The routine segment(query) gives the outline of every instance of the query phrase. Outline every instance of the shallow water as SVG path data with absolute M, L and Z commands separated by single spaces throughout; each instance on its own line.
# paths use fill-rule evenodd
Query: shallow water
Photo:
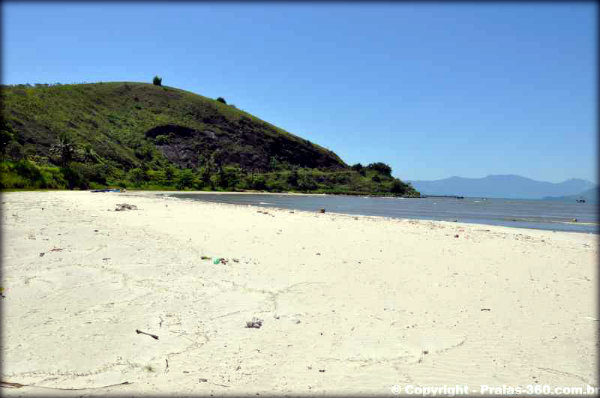
M 248 205 L 310 211 L 317 211 L 324 207 L 328 212 L 385 217 L 450 221 L 527 228 L 562 231 L 571 231 L 587 233 L 599 233 L 598 222 L 598 206 L 593 204 L 535 200 L 495 199 L 469 198 L 462 199 L 446 198 L 422 198 L 418 199 L 319 195 L 238 194 L 237 194 L 174 193 L 166 195 L 183 199 L 242 205 Z

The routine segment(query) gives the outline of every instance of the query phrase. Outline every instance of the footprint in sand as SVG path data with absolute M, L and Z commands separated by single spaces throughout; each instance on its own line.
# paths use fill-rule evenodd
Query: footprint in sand
M 420 333 L 416 331 L 407 336 L 383 336 L 375 331 L 363 333 L 350 336 L 339 343 L 336 348 L 334 358 L 343 361 L 378 362 L 396 361 L 421 362 L 425 356 L 445 352 L 463 345 L 465 341 L 465 337 L 443 332 Z

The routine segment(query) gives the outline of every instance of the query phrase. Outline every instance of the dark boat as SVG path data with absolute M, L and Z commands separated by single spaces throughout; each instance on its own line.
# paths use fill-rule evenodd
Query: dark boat
M 576 202 L 579 203 L 586 203 L 586 200 L 584 199 L 577 199 Z

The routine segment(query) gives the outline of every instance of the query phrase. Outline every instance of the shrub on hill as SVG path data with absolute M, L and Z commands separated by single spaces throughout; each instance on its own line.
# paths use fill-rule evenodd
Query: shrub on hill
M 0 153 L 3 157 L 4 156 L 7 150 L 9 144 L 13 139 L 13 134 L 6 130 L 2 130 L 1 132 L 0 130 Z
M 73 189 L 77 188 L 82 189 L 89 189 L 90 183 L 82 171 L 81 164 L 75 163 L 69 164 L 71 165 L 61 167 L 61 172 L 66 181 L 68 189 Z
M 377 163 L 372 163 L 367 166 L 368 169 L 374 170 L 378 172 L 387 176 L 390 176 L 392 171 L 391 167 L 384 163 L 380 162 L 375 162 Z
M 153 84 L 157 86 L 162 86 L 162 78 L 158 76 L 155 76 L 153 79 Z

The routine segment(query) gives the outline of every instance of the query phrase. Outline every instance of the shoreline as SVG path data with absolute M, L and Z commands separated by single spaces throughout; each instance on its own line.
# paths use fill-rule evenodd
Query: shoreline
M 254 206 L 168 199 L 151 192 L 101 193 L 67 192 L 15 192 L 2 195 L 3 332 L 2 381 L 34 386 L 3 389 L 6 396 L 49 394 L 60 388 L 85 390 L 59 390 L 67 396 L 168 394 L 172 395 L 339 394 L 390 394 L 392 385 L 526 385 L 536 382 L 553 386 L 597 385 L 597 275 L 598 235 L 469 224 L 288 210 Z M 119 202 L 135 205 L 138 210 L 114 211 Z M 246 327 L 254 317 L 263 320 L 260 328 Z M 158 341 L 135 330 L 159 336 Z
M 426 221 L 485 226 L 492 227 L 499 227 L 515 229 L 548 231 L 553 232 L 568 232 L 584 234 L 600 235 L 600 228 L 594 231 L 576 230 L 565 230 L 537 227 L 530 227 L 503 225 L 475 222 L 439 220 L 426 218 L 410 217 L 395 217 L 379 215 L 370 215 L 347 213 L 340 213 L 328 210 L 327 212 L 331 214 L 366 217 L 379 217 L 384 219 L 397 220 L 413 220 Z M 191 191 L 189 192 L 181 191 L 174 194 L 210 194 L 214 195 L 225 194 L 258 194 L 262 195 L 264 193 L 246 192 L 248 193 L 226 192 L 222 192 Z M 600 226 L 600 223 L 563 221 L 558 221 L 545 224 L 559 224 L 589 226 Z M 270 195 L 289 196 L 313 196 L 320 197 L 335 196 L 337 195 L 317 194 L 300 194 L 290 193 L 282 194 L 270 193 Z M 157 193 L 158 196 L 171 197 L 175 199 L 188 200 L 194 200 L 192 199 L 174 197 L 172 192 L 161 191 Z M 223 203 L 220 202 L 208 201 L 206 202 L 242 206 L 251 206 L 259 208 L 264 208 L 253 204 Z M 293 209 L 284 207 L 270 206 L 266 206 L 266 208 L 274 209 L 312 212 L 307 210 Z M 134 192 L 143 195 L 148 194 L 152 195 L 155 191 L 136 191 Z M 132 191 L 128 191 L 124 193 L 135 193 Z M 391 199 L 388 197 L 377 197 L 380 198 Z M 404 199 L 414 199 L 412 198 L 401 198 Z M 400 198 L 390 198 L 393 199 L 402 199 Z

